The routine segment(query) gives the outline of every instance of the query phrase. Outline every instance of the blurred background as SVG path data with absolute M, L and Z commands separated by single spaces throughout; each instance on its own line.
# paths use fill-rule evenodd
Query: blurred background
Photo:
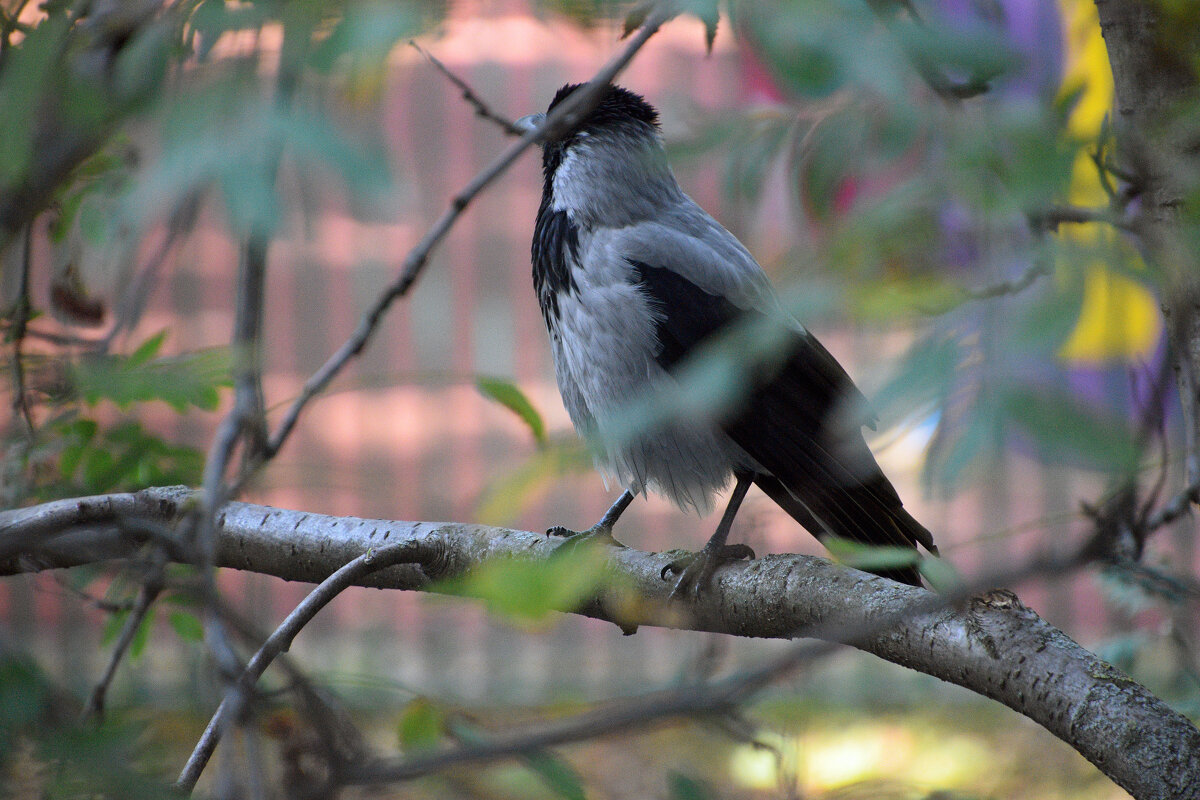
M 1100 193 L 1079 143 L 1099 137 L 1113 89 L 1091 2 L 972 2 L 933 3 L 968 43 L 1004 38 L 1009 68 L 980 107 L 902 87 L 868 40 L 844 57 L 869 85 L 802 94 L 822 78 L 777 71 L 779 41 L 748 12 L 734 28 L 724 16 L 708 53 L 702 22 L 692 16 L 670 22 L 619 79 L 659 107 L 676 174 L 687 192 L 743 240 L 788 294 L 801 317 L 880 406 L 884 423 L 871 442 L 909 509 L 933 531 L 945 559 L 963 576 L 1078 544 L 1090 526 L 1079 505 L 1104 489 L 1106 473 L 1082 462 L 1104 445 L 1087 428 L 1060 433 L 1069 457 L 1046 458 L 1045 448 L 1063 444 L 1032 416 L 1001 432 L 994 397 L 964 378 L 979 363 L 1080 400 L 1105 420 L 1135 417 L 1161 359 L 1161 326 L 1152 295 L 1125 274 L 1097 267 L 1100 233 L 1076 225 L 1051 252 L 975 173 L 966 140 L 1042 147 L 1046 119 L 1065 115 L 1072 142 L 1027 177 L 1026 197 L 1059 180 L 1079 203 Z M 582 529 L 598 519 L 618 492 L 590 469 L 553 456 L 575 440 L 555 387 L 546 336 L 530 282 L 529 243 L 541 187 L 540 159 L 532 151 L 472 205 L 365 352 L 308 411 L 286 447 L 241 499 L 320 513 L 392 519 L 478 521 L 540 531 L 556 523 Z M 849 650 L 785 680 L 750 710 L 766 749 L 706 726 L 674 726 L 569 751 L 595 797 L 673 797 L 695 779 L 719 796 L 926 797 L 1101 798 L 1126 796 L 1063 744 L 1005 708 Z M 276 416 L 341 341 L 453 195 L 509 143 L 502 129 L 479 117 L 433 64 L 401 38 L 375 68 L 341 71 L 304 101 L 345 131 L 366 167 L 284 160 L 269 259 L 265 391 Z M 627 638 L 612 626 L 571 616 L 529 626 L 491 616 L 476 602 L 366 589 L 346 591 L 305 630 L 292 652 L 388 740 L 414 698 L 488 719 L 547 704 L 564 709 L 758 661 L 786 644 L 646 628 Z M 186 234 L 174 239 L 164 218 L 142 224 L 137 237 L 39 226 L 33 239 L 34 297 L 51 298 L 63 274 L 78 269 L 91 297 L 116 312 L 133 265 L 160 261 L 141 308 L 112 341 L 124 353 L 165 331 L 159 354 L 166 357 L 229 344 L 237 260 L 238 204 L 206 197 Z M 462 0 L 430 9 L 413 38 L 502 115 L 513 118 L 544 108 L 560 85 L 585 80 L 621 46 L 619 4 Z M 1087 571 L 1016 587 L 1024 602 L 1057 626 L 1188 709 L 1198 697 L 1187 642 L 1197 624 L 1126 581 Z M 114 627 L 77 592 L 97 577 L 43 574 L 0 582 L 0 627 L 83 695 L 104 666 Z M 152 643 L 119 674 L 110 703 L 140 709 L 157 736 L 186 745 L 219 696 L 201 647 L 162 611 L 148 633 Z M 616 537 L 639 549 L 697 548 L 715 526 L 653 497 L 637 500 L 618 526 Z M 560 796 L 516 764 L 425 780 L 380 796 Z M 170 136 L 133 127 L 130 142 L 144 141 L 124 202 L 147 210 L 183 195 L 168 183 L 188 170 L 171 161 Z M 760 553 L 824 551 L 765 497 L 752 492 L 731 534 Z M 312 588 L 225 570 L 219 579 L 228 599 L 265 628 L 275 624 Z M 223 390 L 217 408 L 179 411 L 164 402 L 138 406 L 139 424 L 165 440 L 203 452 L 232 398 Z M 1058 284 L 1080 288 L 1075 307 L 1044 288 L 1032 312 L 1003 298 L 977 302 L 953 290 L 1022 280 L 1036 258 L 1058 259 Z M 215 37 L 205 63 L 239 64 L 248 52 L 265 84 L 279 56 L 280 30 L 248 27 Z M 176 76 L 189 100 L 171 109 L 180 130 L 225 110 L 199 71 Z M 191 136 L 216 159 L 254 145 L 252 126 L 234 115 Z M 546 422 L 547 440 L 478 387 L 481 377 L 514 383 Z M 1157 541 L 1149 560 L 1194 573 L 1194 532 L 1190 520 Z M 987 342 L 1036 311 L 1047 328 L 1022 330 L 1027 348 L 946 352 L 947 342 Z M 105 425 L 124 418 L 121 405 L 100 402 L 88 413 Z M 47 331 L 77 331 L 61 313 L 38 320 Z M 236 175 L 219 177 L 226 194 L 241 190 Z M 120 575 L 100 587 L 120 593 Z

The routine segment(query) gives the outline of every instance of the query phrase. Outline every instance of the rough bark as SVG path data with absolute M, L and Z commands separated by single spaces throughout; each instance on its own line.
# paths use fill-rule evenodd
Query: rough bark
M 671 587 L 659 574 L 673 556 L 613 547 L 610 562 L 634 592 L 621 597 L 599 596 L 573 612 L 623 625 L 659 625 L 743 636 L 793 638 L 798 632 L 847 643 L 888 660 L 962 686 L 1003 703 L 1049 729 L 1137 798 L 1194 798 L 1200 782 L 1200 731 L 1130 678 L 1088 652 L 1007 593 L 990 593 L 959 608 L 940 607 L 935 595 L 811 557 L 780 554 L 721 568 L 709 592 L 684 612 L 665 603 Z M 328 516 L 243 503 L 229 503 L 217 518 L 217 564 L 292 580 L 318 582 L 369 548 L 406 541 L 441 553 L 427 572 L 407 564 L 370 575 L 363 585 L 397 589 L 430 589 L 429 579 L 457 575 L 493 557 L 547 558 L 558 543 L 541 534 L 468 524 L 388 521 Z M 58 502 L 0 514 L 0 574 L 64 566 L 126 556 L 149 537 L 164 541 L 171 524 L 183 515 L 196 496 L 186 488 L 171 488 Z
M 1095 0 L 1113 74 L 1116 98 L 1114 123 L 1121 166 L 1135 178 L 1140 202 L 1135 227 L 1148 262 L 1160 273 L 1163 289 L 1162 304 L 1180 392 L 1186 438 L 1186 469 L 1189 486 L 1200 479 L 1200 276 L 1195 262 L 1196 254 L 1179 229 L 1181 208 L 1200 178 L 1200 152 L 1196 145 L 1194 106 L 1190 123 L 1182 125 L 1174 118 L 1186 105 L 1200 99 L 1196 64 L 1200 62 L 1200 27 L 1185 5 L 1176 6 L 1165 18 L 1158 3 L 1145 0 Z

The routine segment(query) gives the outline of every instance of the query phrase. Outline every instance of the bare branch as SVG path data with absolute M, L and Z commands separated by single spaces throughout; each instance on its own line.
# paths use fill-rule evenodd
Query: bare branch
M 1040 279 L 1049 275 L 1051 271 L 1050 267 L 1044 260 L 1039 258 L 1029 265 L 1021 275 L 1010 281 L 1004 281 L 973 289 L 964 289 L 964 295 L 967 300 L 976 301 L 992 299 L 1022 293 Z
M 302 411 L 315 396 L 324 390 L 349 361 L 362 353 L 387 310 L 396 299 L 405 295 L 420 275 L 431 253 L 478 194 L 511 167 L 526 148 L 575 124 L 598 100 L 602 90 L 625 66 L 665 21 L 673 15 L 668 3 L 660 3 L 622 50 L 597 72 L 587 87 L 573 93 L 550 114 L 540 129 L 526 133 L 472 180 L 453 198 L 449 207 L 405 258 L 399 275 L 376 299 L 362 317 L 355 331 L 304 384 L 300 394 L 287 410 L 281 422 L 269 440 L 265 453 L 267 460 L 275 455 L 291 433 Z
M 226 694 L 210 721 L 177 781 L 176 787 L 190 794 L 226 728 L 240 717 L 257 681 L 278 655 L 288 650 L 295 637 L 320 610 L 345 589 L 355 584 L 371 573 L 400 563 L 415 564 L 436 562 L 440 557 L 440 550 L 435 544 L 404 542 L 377 550 L 369 550 L 332 573 L 295 608 L 253 656 L 238 679 Z
M 82 715 L 84 719 L 93 718 L 103 721 L 106 694 L 120 664 L 138 629 L 163 588 L 163 566 L 166 561 L 158 560 L 144 581 L 133 609 L 125 620 L 104 673 L 93 689 Z
M 1036 229 L 1056 232 L 1061 224 L 1103 223 L 1128 232 L 1134 232 L 1133 222 L 1116 214 L 1111 208 L 1091 208 L 1067 205 L 1052 207 L 1029 213 L 1030 225 Z
M 197 191 L 184 198 L 168 220 L 164 237 L 157 248 L 126 290 L 114 314 L 114 323 L 103 338 L 91 343 L 96 352 L 108 352 L 117 336 L 124 331 L 132 330 L 139 321 L 168 256 L 181 235 L 192 229 L 200 208 L 200 197 Z
M 34 424 L 26 393 L 23 358 L 23 347 L 30 310 L 29 290 L 32 244 L 32 223 L 25 225 L 25 234 L 23 238 L 23 250 L 13 324 L 10 333 L 13 345 L 13 363 L 12 368 L 13 390 L 12 411 L 15 420 L 23 423 L 27 436 L 31 436 L 34 431 Z
M 513 124 L 508 118 L 493 111 L 474 91 L 464 80 L 455 74 L 442 62 L 414 41 L 410 40 L 409 44 L 426 58 L 430 63 L 459 89 L 463 100 L 470 104 L 475 110 L 476 115 L 496 124 L 510 136 L 521 136 L 525 133 Z
M 1165 503 L 1156 513 L 1147 518 L 1145 525 L 1147 534 L 1181 518 L 1190 512 L 1193 505 L 1200 503 L 1200 483 L 1194 483 Z

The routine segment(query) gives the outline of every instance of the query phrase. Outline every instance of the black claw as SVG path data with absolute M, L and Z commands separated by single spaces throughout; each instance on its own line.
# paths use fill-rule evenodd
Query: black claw
M 575 531 L 562 526 L 554 526 L 546 530 L 547 536 L 564 538 L 564 540 L 556 550 L 572 550 L 586 543 L 599 542 L 609 545 L 624 548 L 625 546 L 613 537 L 611 526 L 597 525 L 583 531 Z
M 756 556 L 751 548 L 743 544 L 723 545 L 718 549 L 706 547 L 697 553 L 688 554 L 665 565 L 660 572 L 661 579 L 668 580 L 668 575 L 677 573 L 679 577 L 669 597 L 671 601 L 680 599 L 689 593 L 697 596 L 707 588 L 713 574 L 718 567 L 729 561 L 740 560 L 753 560 Z

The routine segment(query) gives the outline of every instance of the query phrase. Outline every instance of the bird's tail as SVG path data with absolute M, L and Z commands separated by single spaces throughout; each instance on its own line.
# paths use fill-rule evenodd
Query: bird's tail
M 885 477 L 879 474 L 876 479 L 830 491 L 827 484 L 821 491 L 809 493 L 790 491 L 778 478 L 760 475 L 754 480 L 760 489 L 794 519 L 822 541 L 832 536 L 867 545 L 912 547 L 914 551 L 918 543 L 931 553 L 938 555 L 931 533 L 900 505 Z M 909 585 L 922 586 L 920 573 L 916 565 L 870 569 L 875 574 Z M 809 495 L 801 500 L 796 494 Z M 882 480 L 883 486 L 873 485 Z

